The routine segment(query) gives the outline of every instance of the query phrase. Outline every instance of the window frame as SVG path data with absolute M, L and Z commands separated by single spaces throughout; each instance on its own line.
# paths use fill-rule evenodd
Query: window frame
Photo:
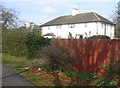
M 68 24 L 68 28 L 75 28 L 75 24 Z
M 87 23 L 85 23 L 85 28 L 87 28 Z
M 48 30 L 50 30 L 50 26 L 48 26 Z
M 56 25 L 56 29 L 61 29 L 62 27 L 62 25 Z

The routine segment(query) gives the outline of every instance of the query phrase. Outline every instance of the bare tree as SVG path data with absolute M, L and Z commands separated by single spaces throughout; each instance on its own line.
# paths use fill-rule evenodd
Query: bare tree
M 13 28 L 17 26 L 17 20 L 18 18 L 16 14 L 15 10 L 12 9 L 8 9 L 1 5 L 0 6 L 0 21 L 2 22 L 3 26 L 3 27 L 8 28 Z
M 116 38 L 120 38 L 120 0 L 118 3 L 117 9 L 118 10 L 114 11 L 114 16 L 112 17 L 114 22 L 116 23 L 115 30 L 115 36 Z

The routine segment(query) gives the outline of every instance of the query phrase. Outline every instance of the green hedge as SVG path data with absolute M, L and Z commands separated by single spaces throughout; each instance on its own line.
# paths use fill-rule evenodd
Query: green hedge
M 95 35 L 93 36 L 92 36 L 88 39 L 110 39 L 110 37 L 103 35 Z
M 24 42 L 24 40 L 29 31 L 27 30 L 7 30 L 3 31 L 2 39 L 3 37 L 2 42 L 2 52 L 5 53 L 12 55 L 19 56 L 26 56 L 27 52 L 27 48 Z
M 28 30 L 23 29 L 25 30 L 19 30 L 15 29 L 13 30 L 7 30 L 3 31 L 2 40 L 2 52 L 5 53 L 16 56 L 28 57 L 32 57 L 38 50 L 44 46 L 49 44 L 50 40 L 49 42 L 48 39 L 43 38 L 41 35 L 40 30 L 35 30 L 31 32 Z
M 27 57 L 29 58 L 33 58 L 39 56 L 38 54 L 40 54 L 41 49 L 46 46 L 50 45 L 51 39 L 45 38 L 40 35 L 40 33 L 32 32 L 28 34 L 25 39 L 25 44 L 27 48 Z

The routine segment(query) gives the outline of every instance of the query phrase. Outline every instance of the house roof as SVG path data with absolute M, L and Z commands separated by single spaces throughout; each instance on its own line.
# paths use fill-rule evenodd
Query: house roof
M 50 21 L 45 23 L 46 24 L 41 25 L 41 27 L 46 26 L 60 25 L 69 24 L 76 24 L 74 23 L 78 24 L 76 23 L 82 23 L 95 22 L 102 22 L 111 24 L 116 25 L 114 23 L 105 18 L 98 14 L 94 12 L 87 12 L 89 13 L 84 13 L 78 14 L 74 16 L 70 15 L 66 16 L 62 16 L 54 19 Z

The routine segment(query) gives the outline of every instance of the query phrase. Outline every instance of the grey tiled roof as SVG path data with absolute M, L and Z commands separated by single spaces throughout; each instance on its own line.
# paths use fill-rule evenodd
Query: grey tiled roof
M 45 23 L 46 24 L 41 25 L 41 27 L 44 26 L 50 26 L 57 25 L 70 24 L 84 23 L 91 22 L 102 22 L 112 24 L 114 25 L 114 23 L 105 18 L 98 14 L 94 12 L 87 12 L 89 13 L 84 13 L 78 14 L 74 16 L 70 15 L 66 16 L 62 16 L 54 19 L 50 21 Z

